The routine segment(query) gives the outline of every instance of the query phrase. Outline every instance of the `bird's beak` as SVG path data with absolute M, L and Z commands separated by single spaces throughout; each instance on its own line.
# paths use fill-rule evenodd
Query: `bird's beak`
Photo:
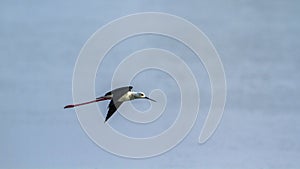
M 151 101 L 155 102 L 157 101 L 149 98 L 150 97 L 145 97 L 145 99 L 151 100 Z

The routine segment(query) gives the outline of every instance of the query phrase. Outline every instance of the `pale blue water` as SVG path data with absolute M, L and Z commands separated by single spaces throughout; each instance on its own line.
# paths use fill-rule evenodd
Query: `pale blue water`
M 1 108 L 0 129 L 1 133 L 0 146 L 0 168 L 207 168 L 299 168 L 300 144 L 299 108 L 300 50 L 300 26 L 299 19 L 300 3 L 296 1 L 213 1 L 205 2 L 196 0 L 191 2 L 177 1 L 170 2 L 138 0 L 121 2 L 99 1 L 51 1 L 47 2 L 37 1 L 0 1 L 0 80 L 0 94 Z M 100 27 L 112 20 L 125 15 L 144 11 L 153 11 L 166 12 L 183 17 L 198 26 L 210 39 L 217 49 L 223 62 L 227 77 L 228 93 L 226 109 L 221 124 L 211 139 L 203 145 L 198 145 L 197 141 L 208 107 L 210 97 L 208 78 L 205 70 L 185 48 L 168 39 L 153 37 L 138 37 L 118 46 L 105 61 L 109 64 L 113 65 L 133 51 L 145 47 L 161 47 L 183 55 L 193 70 L 199 72 L 197 79 L 201 86 L 200 90 L 203 97 L 201 104 L 201 114 L 190 134 L 177 147 L 162 155 L 148 159 L 136 160 L 117 157 L 101 149 L 90 140 L 81 128 L 74 111 L 62 109 L 64 105 L 72 102 L 72 73 L 79 51 L 87 39 Z M 158 75 L 154 73 L 148 76 L 157 81 L 162 77 L 166 78 L 167 83 L 152 84 L 141 77 L 135 79 L 134 84 L 140 90 L 151 90 L 152 85 L 157 85 L 166 91 L 171 99 L 176 97 L 176 92 L 171 92 L 176 86 L 173 81 L 164 75 Z M 134 130 L 135 134 L 142 136 L 159 132 L 161 128 L 155 127 L 155 123 L 141 130 L 131 126 L 116 115 L 110 123 L 118 129 L 124 129 L 123 125 Z M 113 67 L 97 77 L 96 83 L 100 86 L 96 90 L 99 96 L 109 90 L 109 84 L 106 79 L 112 74 Z M 169 109 L 176 107 L 178 100 L 174 99 Z M 99 107 L 105 110 L 106 103 L 100 103 Z M 166 121 L 166 128 L 174 118 L 171 118 Z M 144 109 L 149 105 L 143 103 Z M 144 129 L 150 133 L 142 133 Z

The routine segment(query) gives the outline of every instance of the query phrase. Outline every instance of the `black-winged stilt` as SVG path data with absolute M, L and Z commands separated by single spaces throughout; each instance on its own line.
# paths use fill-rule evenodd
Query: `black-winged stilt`
M 68 105 L 63 108 L 67 109 L 65 108 L 71 108 L 75 107 L 92 103 L 107 100 L 111 100 L 108 106 L 108 110 L 109 108 L 107 115 L 105 119 L 105 122 L 113 115 L 123 102 L 132 100 L 137 99 L 147 99 L 156 102 L 155 100 L 151 99 L 148 97 L 142 92 L 137 92 L 131 91 L 133 87 L 131 86 L 126 86 L 128 87 L 124 87 L 118 88 L 106 93 L 104 96 L 99 97 L 94 100 L 87 102 L 76 104 Z

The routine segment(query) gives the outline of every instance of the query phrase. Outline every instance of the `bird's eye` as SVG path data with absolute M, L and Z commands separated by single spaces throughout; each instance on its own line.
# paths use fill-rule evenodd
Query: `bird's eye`
M 139 95 L 144 96 L 144 94 L 142 93 Z

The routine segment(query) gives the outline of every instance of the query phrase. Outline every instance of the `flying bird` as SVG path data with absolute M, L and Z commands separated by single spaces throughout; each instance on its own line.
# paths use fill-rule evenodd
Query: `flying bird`
M 108 106 L 108 112 L 105 119 L 105 122 L 113 115 L 123 102 L 128 101 L 130 101 L 136 99 L 146 99 L 156 102 L 155 100 L 151 99 L 148 97 L 142 92 L 137 92 L 131 91 L 133 87 L 131 86 L 128 86 L 124 87 L 118 88 L 108 92 L 103 96 L 99 97 L 94 100 L 82 103 L 69 105 L 68 105 L 63 108 L 71 108 L 88 104 L 101 101 L 107 100 L 111 100 Z

